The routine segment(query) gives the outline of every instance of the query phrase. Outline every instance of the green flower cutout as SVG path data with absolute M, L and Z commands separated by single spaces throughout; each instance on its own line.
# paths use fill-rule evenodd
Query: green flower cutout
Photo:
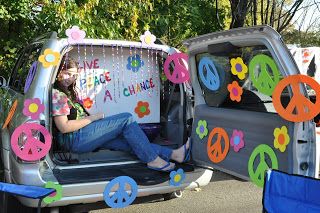
M 199 120 L 198 123 L 198 125 L 196 129 L 196 133 L 197 133 L 200 139 L 202 139 L 206 136 L 207 136 L 208 133 L 207 124 L 206 120 Z
M 52 188 L 56 190 L 57 191 L 48 196 L 43 199 L 43 201 L 47 204 L 49 204 L 56 201 L 60 200 L 62 197 L 62 186 L 60 184 L 56 184 L 50 181 L 48 181 L 45 186 L 45 188 Z

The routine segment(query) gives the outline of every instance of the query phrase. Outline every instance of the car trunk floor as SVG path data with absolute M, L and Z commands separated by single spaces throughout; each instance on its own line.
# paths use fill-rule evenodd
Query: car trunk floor
M 153 170 L 147 168 L 146 164 L 140 163 L 134 164 L 119 165 L 109 166 L 105 166 L 84 168 L 64 169 L 54 169 L 53 172 L 59 183 L 60 184 L 70 184 L 83 183 L 105 181 L 110 181 L 115 178 L 119 176 L 128 176 L 132 178 L 136 181 L 138 185 L 143 185 L 148 186 L 162 183 L 170 179 L 169 173 L 165 172 L 161 172 Z M 193 166 L 188 164 L 176 164 L 176 169 L 182 168 L 185 172 L 189 172 L 194 171 Z

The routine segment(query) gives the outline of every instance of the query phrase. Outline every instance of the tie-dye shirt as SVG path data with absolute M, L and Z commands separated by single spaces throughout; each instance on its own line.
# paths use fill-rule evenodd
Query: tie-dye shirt
M 53 89 L 52 94 L 52 116 L 67 115 L 69 120 L 75 120 L 80 119 L 86 116 L 86 113 L 83 108 L 79 103 L 75 103 L 70 100 L 65 93 L 62 92 L 56 89 Z

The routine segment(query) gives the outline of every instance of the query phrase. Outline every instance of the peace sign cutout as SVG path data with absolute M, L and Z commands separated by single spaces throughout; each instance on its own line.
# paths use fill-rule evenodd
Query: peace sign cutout
M 183 53 L 174 53 L 173 55 L 167 56 L 169 57 L 165 60 L 164 67 L 164 72 L 167 78 L 172 82 L 178 84 L 178 83 L 182 83 L 189 80 L 190 78 L 189 72 L 186 66 L 183 62 L 184 60 L 186 64 L 188 61 L 188 55 Z M 172 74 L 171 75 L 169 67 L 171 63 L 172 61 L 174 64 L 174 66 Z
M 205 86 L 210 90 L 215 91 L 219 89 L 220 85 L 220 78 L 218 74 L 217 70 L 214 64 L 210 58 L 209 57 L 205 57 L 201 59 L 199 63 L 198 70 L 200 78 Z M 205 77 L 204 71 L 206 71 L 206 75 Z
M 278 83 L 280 79 L 280 73 L 278 69 L 276 64 L 272 58 L 266 55 L 260 54 L 252 58 L 249 65 L 249 74 L 253 84 L 258 90 L 260 92 L 267 95 L 271 96 L 273 92 L 274 89 Z M 256 76 L 257 74 L 256 70 L 258 65 L 260 67 L 260 71 L 258 75 L 259 76 Z M 268 71 L 268 67 L 270 68 L 273 74 L 271 77 Z
M 278 169 L 278 161 L 275 153 L 270 146 L 269 146 L 265 144 L 261 144 L 253 150 L 248 162 L 248 172 L 251 179 L 257 186 L 262 187 L 263 187 L 264 183 L 264 179 L 265 171 L 269 169 L 270 168 L 274 169 Z M 259 155 L 260 159 L 260 161 L 255 171 L 254 169 L 254 164 L 255 160 Z M 270 158 L 271 162 L 271 168 L 266 162 L 266 155 Z
M 104 199 L 107 205 L 113 208 L 123 208 L 129 206 L 135 199 L 137 195 L 138 191 L 138 187 L 135 181 L 131 178 L 127 176 L 119 176 L 108 183 L 104 191 Z M 126 188 L 126 184 L 128 184 L 129 185 L 131 189 L 131 193 L 129 194 L 127 193 Z M 114 186 L 118 185 L 117 189 L 114 193 L 111 191 Z M 113 193 L 111 196 L 109 195 Z
M 218 163 L 224 160 L 229 150 L 229 146 L 230 146 L 229 142 L 229 138 L 225 130 L 219 127 L 216 127 L 211 131 L 208 139 L 207 148 L 207 153 L 210 160 L 215 163 Z M 213 137 L 216 135 L 217 133 L 217 139 L 213 144 L 212 141 Z M 224 139 L 224 148 L 222 151 L 222 139 Z
M 315 80 L 308 76 L 304 75 L 293 75 L 287 77 L 279 82 L 279 83 L 275 89 L 272 98 L 274 107 L 280 116 L 289 121 L 296 122 L 300 122 L 310 120 L 314 118 L 320 111 L 320 99 L 316 98 L 315 104 L 311 102 L 308 98 L 301 94 L 299 85 L 304 83 L 310 86 L 316 93 L 318 96 L 320 93 L 320 86 Z M 286 108 L 284 108 L 281 102 L 281 95 L 283 91 L 286 87 L 291 85 L 293 96 L 290 101 Z M 294 114 L 295 108 L 296 110 Z
M 46 155 L 49 151 L 51 147 L 51 136 L 47 129 L 39 124 L 33 123 L 26 123 L 19 126 L 19 127 L 15 129 L 11 137 L 11 145 L 12 149 L 17 156 L 23 160 L 28 161 L 34 161 L 39 160 Z M 33 130 L 40 132 L 44 137 L 45 141 L 44 143 L 33 137 L 32 129 Z M 25 143 L 21 146 L 19 142 L 19 137 L 25 138 L 24 137 L 25 134 L 26 139 L 22 139 Z

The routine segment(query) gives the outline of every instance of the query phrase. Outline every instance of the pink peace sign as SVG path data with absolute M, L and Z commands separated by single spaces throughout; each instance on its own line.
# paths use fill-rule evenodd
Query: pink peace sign
M 168 56 L 164 64 L 164 72 L 167 78 L 172 82 L 178 84 L 178 83 L 182 83 L 189 80 L 190 78 L 189 72 L 187 68 L 183 62 L 184 59 L 187 64 L 188 60 L 188 55 L 184 53 L 175 53 L 172 55 Z M 169 67 L 171 63 L 172 61 L 174 64 L 174 66 L 172 74 L 171 73 Z
M 49 151 L 51 147 L 51 139 L 52 139 L 50 134 L 46 128 L 38 124 L 34 123 L 28 123 L 20 125 L 18 128 L 17 127 L 14 131 L 11 138 L 11 145 L 12 149 L 17 156 L 23 160 L 28 161 L 35 161 L 40 159 L 46 155 Z M 43 134 L 45 141 L 44 143 L 40 141 L 33 136 L 32 130 L 38 131 Z M 19 137 L 23 137 L 22 133 L 23 134 L 24 134 L 26 138 L 24 144 L 19 144 Z

